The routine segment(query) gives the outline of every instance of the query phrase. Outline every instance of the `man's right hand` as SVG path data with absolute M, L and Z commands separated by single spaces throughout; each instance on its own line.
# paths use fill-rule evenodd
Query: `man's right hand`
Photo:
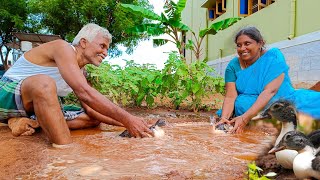
M 136 138 L 138 137 L 142 138 L 147 137 L 154 136 L 152 131 L 151 131 L 147 125 L 147 123 L 141 118 L 134 116 L 133 115 L 125 125 L 126 128 L 131 135 L 131 136 Z

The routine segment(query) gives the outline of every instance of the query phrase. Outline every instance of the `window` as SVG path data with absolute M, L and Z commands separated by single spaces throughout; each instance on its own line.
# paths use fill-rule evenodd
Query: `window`
M 210 20 L 212 20 L 216 19 L 218 15 L 216 14 L 215 9 L 211 8 L 209 9 L 208 10 L 208 16 Z
M 238 3 L 239 12 L 239 16 L 248 16 L 249 14 L 249 2 L 251 1 L 247 0 L 240 0 L 238 1 L 239 5 Z
M 261 10 L 271 4 L 275 2 L 275 0 L 238 0 L 238 8 L 239 16 L 247 16 L 252 14 L 260 10 Z
M 208 18 L 209 20 L 213 20 L 215 19 L 224 13 L 225 13 L 227 8 L 226 3 L 227 0 L 206 0 L 201 7 L 206 8 L 207 8 L 208 12 Z
M 224 12 L 223 7 L 222 0 L 217 0 L 216 3 L 216 14 L 220 15 L 224 13 L 225 11 Z

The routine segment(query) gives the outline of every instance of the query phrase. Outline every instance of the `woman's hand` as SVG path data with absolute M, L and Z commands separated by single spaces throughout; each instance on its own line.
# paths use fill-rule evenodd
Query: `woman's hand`
M 221 117 L 219 121 L 213 125 L 216 127 L 221 124 L 231 124 L 231 121 L 229 119 L 222 117 Z
M 230 132 L 231 133 L 235 133 L 239 134 L 242 133 L 245 127 L 249 121 L 245 118 L 242 116 L 238 116 L 234 118 L 229 122 L 234 123 L 234 127 L 233 128 Z

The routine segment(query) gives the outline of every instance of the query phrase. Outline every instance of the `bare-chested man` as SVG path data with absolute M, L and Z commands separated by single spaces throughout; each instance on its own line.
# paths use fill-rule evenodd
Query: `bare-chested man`
M 69 144 L 72 142 L 69 129 L 78 129 L 96 126 L 101 122 L 126 127 L 130 134 L 135 137 L 146 137 L 152 134 L 143 120 L 126 112 L 126 111 L 115 105 L 88 84 L 81 70 L 86 64 L 92 64 L 98 67 L 107 54 L 108 49 L 112 38 L 108 30 L 95 24 L 88 24 L 81 29 L 72 43 L 72 45 L 62 40 L 57 40 L 46 43 L 32 49 L 24 54 L 4 75 L 0 82 L 0 121 L 4 121 L 8 120 L 8 124 L 14 136 L 25 135 L 30 135 L 34 133 L 34 129 L 40 126 L 52 143 L 60 145 Z M 72 112 L 62 111 L 58 96 L 65 96 L 72 91 L 73 91 L 80 100 L 83 110 Z M 29 119 L 33 114 L 36 120 Z

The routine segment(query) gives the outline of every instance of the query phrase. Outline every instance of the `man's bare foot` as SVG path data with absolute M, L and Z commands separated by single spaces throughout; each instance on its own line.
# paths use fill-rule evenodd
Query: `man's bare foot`
M 19 117 L 17 118 L 10 118 L 8 121 L 8 125 L 9 127 L 12 131 L 13 136 L 20 136 L 20 135 L 24 136 L 28 136 L 32 135 L 35 131 L 36 130 L 34 129 L 39 127 L 39 125 L 38 121 L 23 117 Z

